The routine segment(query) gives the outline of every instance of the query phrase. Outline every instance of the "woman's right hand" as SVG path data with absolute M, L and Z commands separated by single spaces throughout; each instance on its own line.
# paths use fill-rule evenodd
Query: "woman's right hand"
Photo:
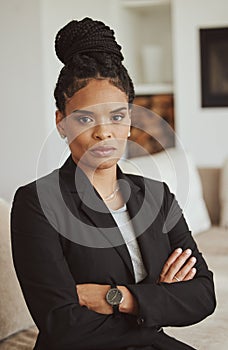
M 196 268 L 194 268 L 194 266 L 196 262 L 196 258 L 194 257 L 190 257 L 192 253 L 191 249 L 188 249 L 184 251 L 183 252 L 181 248 L 178 248 L 174 250 L 174 251 L 169 257 L 164 265 L 160 275 L 159 282 L 174 283 L 174 282 L 187 281 L 193 279 L 196 273 Z

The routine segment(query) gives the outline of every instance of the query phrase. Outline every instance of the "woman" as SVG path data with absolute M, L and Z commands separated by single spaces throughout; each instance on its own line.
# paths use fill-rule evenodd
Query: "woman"
M 215 299 L 212 275 L 192 238 L 177 202 L 165 184 L 137 176 L 123 174 L 116 164 L 123 153 L 130 130 L 130 116 L 134 93 L 133 85 L 126 69 L 122 64 L 123 57 L 112 30 L 101 22 L 86 18 L 81 21 L 72 21 L 58 32 L 55 44 L 57 56 L 65 65 L 61 71 L 55 90 L 57 127 L 61 137 L 67 138 L 71 154 L 63 166 L 45 177 L 18 189 L 15 196 L 12 211 L 12 246 L 15 268 L 27 305 L 40 332 L 34 349 L 49 350 L 104 349 L 194 349 L 167 335 L 163 332 L 162 326 L 185 326 L 198 322 L 213 312 L 215 305 Z

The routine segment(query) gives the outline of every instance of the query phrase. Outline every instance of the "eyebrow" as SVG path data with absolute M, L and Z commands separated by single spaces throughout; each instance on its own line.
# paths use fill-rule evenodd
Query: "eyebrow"
M 118 108 L 110 112 L 111 113 L 116 113 L 124 110 L 128 110 L 127 109 L 126 107 L 121 107 L 119 108 Z
M 88 114 L 90 114 L 94 115 L 94 112 L 86 110 L 78 109 L 74 110 L 72 113 Z M 128 110 L 127 109 L 126 107 L 122 107 L 118 108 L 114 110 L 110 111 L 110 114 L 119 112 L 124 110 Z
M 95 114 L 92 112 L 87 110 L 77 109 L 75 110 L 71 113 L 75 113 L 90 114 Z

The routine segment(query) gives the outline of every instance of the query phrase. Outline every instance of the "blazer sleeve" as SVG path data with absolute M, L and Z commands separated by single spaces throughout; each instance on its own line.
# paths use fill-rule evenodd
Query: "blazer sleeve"
M 114 318 L 113 315 L 105 315 L 94 312 L 79 304 L 75 286 L 75 282 L 71 274 L 64 256 L 58 233 L 48 222 L 40 206 L 35 187 L 29 185 L 19 188 L 15 195 L 11 216 L 11 235 L 14 266 L 29 310 L 45 342 L 43 347 L 58 350 L 89 349 L 110 349 L 150 344 L 147 334 L 137 327 L 136 319 L 128 315 L 122 315 L 118 318 Z
M 142 327 L 159 326 L 187 326 L 198 322 L 210 315 L 214 311 L 216 304 L 212 272 L 208 270 L 207 264 L 198 249 L 185 220 L 181 210 L 174 196 L 169 190 L 168 186 L 164 183 L 164 196 L 163 205 L 164 227 L 168 236 L 172 252 L 176 248 L 180 247 L 184 250 L 188 248 L 192 249 L 192 256 L 196 257 L 197 261 L 196 266 L 197 272 L 195 276 L 192 280 L 175 283 L 149 283 L 147 284 L 141 283 L 133 285 L 126 285 L 138 301 L 139 309 L 138 321 Z

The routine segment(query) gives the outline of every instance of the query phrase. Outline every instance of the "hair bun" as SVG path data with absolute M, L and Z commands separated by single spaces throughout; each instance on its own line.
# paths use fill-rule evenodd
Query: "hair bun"
M 115 41 L 114 31 L 107 26 L 102 22 L 87 17 L 80 21 L 74 20 L 70 22 L 61 29 L 59 31 L 56 36 L 55 43 L 55 48 L 56 54 L 60 61 L 65 64 L 65 65 L 69 63 L 74 55 L 82 53 L 86 53 L 87 54 L 95 52 L 101 52 L 110 53 L 116 55 L 121 62 L 123 60 L 123 56 L 121 52 L 121 46 L 117 44 L 116 39 Z

